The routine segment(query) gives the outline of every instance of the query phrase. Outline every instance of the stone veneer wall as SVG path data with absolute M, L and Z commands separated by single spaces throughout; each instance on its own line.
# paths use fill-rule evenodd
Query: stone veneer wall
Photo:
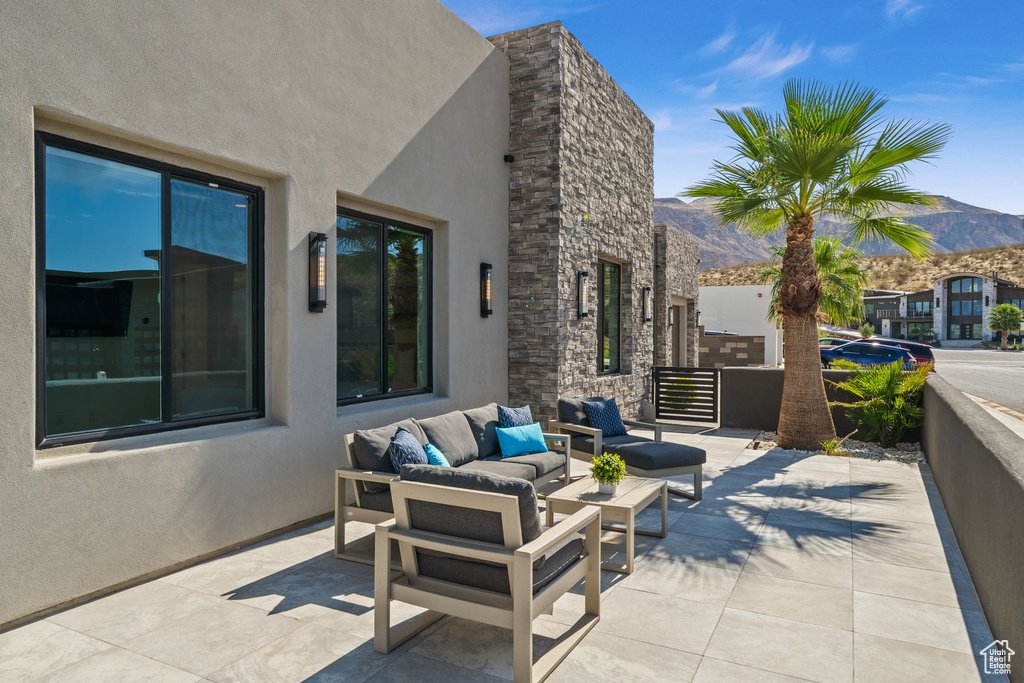
M 653 124 L 563 26 L 558 22 L 491 37 L 490 41 L 510 58 L 511 129 L 509 151 L 516 159 L 510 164 L 509 299 L 509 401 L 514 405 L 529 404 L 540 421 L 553 419 L 558 396 L 615 395 L 626 418 L 638 416 L 641 399 L 649 397 L 655 326 L 642 320 L 641 288 L 654 286 L 653 183 Z M 621 373 L 605 376 L 597 375 L 597 269 L 599 258 L 622 263 L 621 326 Z M 576 271 L 590 272 L 590 317 L 577 318 Z
M 673 297 L 687 298 L 687 305 L 685 366 L 697 367 L 699 363 L 698 338 L 699 275 L 698 268 L 699 243 L 695 238 L 673 227 L 658 223 L 655 227 L 655 286 L 654 309 L 655 339 L 655 366 L 672 366 L 672 340 L 667 310 L 673 305 Z
M 765 348 L 766 340 L 764 336 L 703 335 L 704 327 L 700 326 L 699 348 L 702 367 L 710 367 L 719 368 L 728 367 L 761 366 L 765 365 Z

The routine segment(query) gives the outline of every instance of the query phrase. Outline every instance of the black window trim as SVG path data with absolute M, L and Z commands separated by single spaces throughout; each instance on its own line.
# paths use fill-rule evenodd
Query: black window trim
M 434 311 L 433 301 L 434 287 L 433 230 L 422 226 L 383 216 L 350 209 L 339 205 L 337 209 L 337 216 L 381 224 L 380 246 L 378 260 L 381 276 L 378 283 L 378 299 L 381 303 L 378 313 L 381 349 L 386 352 L 387 340 L 387 324 L 385 312 L 385 304 L 387 300 L 388 273 L 387 268 L 387 242 L 386 229 L 390 226 L 418 233 L 424 236 L 424 260 L 428 265 L 428 273 L 424 280 L 427 290 L 424 295 L 427 321 L 427 381 L 425 387 L 380 393 L 368 396 L 340 398 L 336 399 L 338 407 L 433 393 Z M 378 367 L 378 376 L 382 378 L 386 377 L 386 353 L 382 352 L 379 356 Z
M 622 312 L 623 264 L 614 261 L 598 258 L 597 327 L 597 340 L 598 344 L 597 363 L 597 376 L 608 376 L 622 374 Z M 605 371 L 603 366 L 604 296 L 604 266 L 613 266 L 618 269 L 619 275 L 618 302 L 617 308 L 618 314 L 618 321 L 619 343 L 617 347 L 617 360 L 615 369 Z
M 46 132 L 35 132 L 36 318 L 36 448 L 44 449 L 180 430 L 209 425 L 265 418 L 265 322 L 263 317 L 265 289 L 264 207 L 265 193 L 261 187 Z M 54 147 L 157 172 L 162 174 L 161 249 L 167 254 L 171 236 L 168 226 L 170 218 L 170 181 L 174 178 L 217 186 L 252 195 L 255 200 L 251 216 L 253 235 L 250 257 L 254 265 L 252 304 L 255 367 L 254 372 L 256 409 L 233 413 L 149 424 L 86 431 L 46 437 L 46 377 L 45 373 L 46 343 L 46 231 L 45 208 L 46 180 L 46 147 Z M 171 282 L 161 274 L 161 336 L 162 370 L 170 367 L 170 345 L 164 342 L 164 333 L 172 313 L 170 296 Z M 169 406 L 170 382 L 162 382 L 162 406 Z

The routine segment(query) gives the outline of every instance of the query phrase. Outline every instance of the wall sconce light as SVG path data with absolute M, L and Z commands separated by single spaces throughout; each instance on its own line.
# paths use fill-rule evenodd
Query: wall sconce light
M 589 277 L 589 273 L 584 271 L 577 272 L 577 289 L 578 317 L 583 318 L 589 316 L 588 287 Z
M 310 232 L 309 237 L 309 312 L 323 312 L 327 304 L 326 295 L 326 260 L 327 238 L 325 233 Z
M 938 297 L 936 297 L 935 304 L 936 307 L 939 307 L 941 299 Z
M 486 318 L 493 314 L 492 304 L 492 264 L 486 263 L 480 263 L 480 316 Z
M 990 300 L 988 295 L 986 295 L 984 304 L 987 308 L 990 304 Z
M 642 287 L 642 312 L 644 321 L 651 321 L 653 317 L 652 304 L 652 289 L 649 287 Z
M 668 308 L 668 325 L 673 327 L 674 323 L 674 307 L 670 305 Z

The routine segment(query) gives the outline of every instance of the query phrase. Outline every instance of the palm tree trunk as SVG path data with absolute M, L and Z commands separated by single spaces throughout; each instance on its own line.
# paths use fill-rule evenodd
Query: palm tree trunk
M 1001 350 L 1007 350 L 1008 335 L 1008 331 L 1004 330 L 1001 333 Z
M 822 442 L 835 438 L 836 434 L 824 389 L 818 345 L 817 317 L 821 286 L 816 270 L 812 241 L 814 229 L 813 216 L 793 218 L 787 227 L 787 245 L 782 261 L 779 297 L 785 324 L 785 366 L 784 383 L 778 430 L 778 442 L 781 447 L 815 450 L 820 448 Z

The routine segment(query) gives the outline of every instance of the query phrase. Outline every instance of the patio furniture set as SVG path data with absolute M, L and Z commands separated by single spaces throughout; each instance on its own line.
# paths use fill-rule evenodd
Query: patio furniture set
M 374 565 L 375 649 L 385 654 L 447 614 L 512 630 L 514 681 L 542 681 L 600 619 L 600 568 L 629 573 L 634 569 L 634 533 L 666 536 L 668 486 L 661 476 L 693 474 L 695 498 L 700 499 L 701 466 L 706 457 L 704 450 L 662 441 L 661 426 L 621 420 L 613 399 L 560 399 L 554 433 L 543 433 L 526 408 L 510 410 L 494 404 L 422 420 L 409 419 L 376 429 L 358 431 L 345 437 L 347 467 L 336 470 L 335 557 Z M 533 658 L 533 622 L 582 579 L 584 583 L 584 614 L 534 663 Z M 631 474 L 614 494 L 600 494 L 592 477 L 571 480 L 570 458 L 589 460 L 604 451 L 620 454 Z M 348 520 L 376 524 L 373 555 L 359 554 L 346 546 L 345 525 Z M 601 528 L 626 532 L 626 565 L 601 564 Z M 634 516 L 661 496 L 661 531 L 637 530 Z M 390 605 L 395 600 L 420 607 L 427 611 L 397 627 L 390 626 Z M 654 440 L 625 434 L 625 424 L 655 431 Z M 546 530 L 541 523 L 538 498 L 546 498 Z M 570 514 L 555 524 L 554 513 Z

